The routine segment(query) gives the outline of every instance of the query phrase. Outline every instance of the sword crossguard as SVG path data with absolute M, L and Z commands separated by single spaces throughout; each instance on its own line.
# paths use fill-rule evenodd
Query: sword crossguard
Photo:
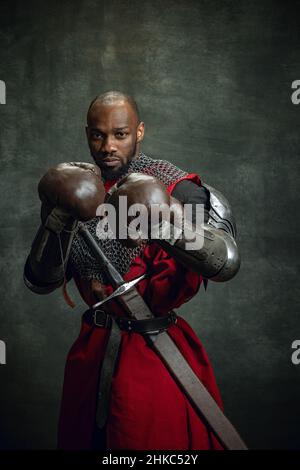
M 131 289 L 139 282 L 143 279 L 146 278 L 147 274 L 143 274 L 143 275 L 130 281 L 126 282 L 125 282 L 118 287 L 113 293 L 104 299 L 97 303 L 92 306 L 92 309 L 100 307 L 102 305 L 110 300 L 123 294 Z

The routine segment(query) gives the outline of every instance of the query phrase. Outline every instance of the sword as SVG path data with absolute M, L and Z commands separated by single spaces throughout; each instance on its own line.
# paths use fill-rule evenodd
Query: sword
M 148 345 L 152 347 L 159 356 L 182 390 L 188 398 L 195 409 L 213 432 L 221 443 L 225 449 L 240 450 L 247 450 L 247 447 L 233 426 L 221 410 L 213 398 L 199 379 L 181 353 L 167 332 L 164 331 L 154 335 L 146 334 L 143 335 Z M 130 282 L 126 283 L 121 275 L 110 262 L 84 224 L 80 222 L 78 225 L 78 231 L 85 241 L 107 275 L 112 285 L 116 290 L 111 295 L 100 302 L 101 306 L 112 298 L 116 298 L 124 308 L 128 315 L 137 320 L 143 320 L 151 318 L 154 316 L 138 292 L 135 286 L 144 276 L 141 276 Z
M 92 306 L 93 309 L 99 307 L 110 300 L 114 298 L 123 294 L 131 289 L 139 282 L 143 279 L 146 278 L 146 274 L 144 274 L 135 279 L 131 280 L 132 281 L 126 282 L 124 281 L 122 285 L 121 285 L 110 295 L 101 301 L 100 301 Z

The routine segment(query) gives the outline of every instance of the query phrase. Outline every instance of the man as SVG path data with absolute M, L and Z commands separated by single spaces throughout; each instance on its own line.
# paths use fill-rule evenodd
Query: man
M 103 269 L 78 231 L 77 221 L 82 220 L 109 260 L 127 282 L 146 273 L 148 275 L 135 287 L 157 319 L 165 317 L 172 323 L 167 333 L 221 409 L 221 400 L 207 355 L 194 332 L 184 319 L 171 312 L 196 294 L 203 280 L 211 279 L 218 281 L 230 279 L 239 269 L 239 256 L 234 240 L 235 226 L 227 201 L 217 192 L 202 185 L 198 175 L 187 173 L 166 161 L 153 159 L 140 152 L 140 145 L 144 136 L 144 123 L 140 121 L 137 105 L 132 98 L 122 93 L 112 91 L 97 97 L 91 104 L 88 111 L 86 132 L 91 155 L 96 165 L 81 163 L 63 164 L 45 174 L 38 187 L 42 204 L 42 225 L 34 241 L 25 267 L 24 276 L 27 287 L 38 293 L 49 293 L 73 277 L 84 301 L 91 307 L 112 293 L 113 289 Z M 105 321 L 96 322 L 89 309 L 83 316 L 81 331 L 67 357 L 59 427 L 59 448 L 70 449 L 221 449 L 222 445 L 197 412 L 156 353 L 150 348 L 142 334 L 122 329 L 120 343 L 109 387 L 109 400 L 105 402 L 98 390 L 107 389 L 104 379 L 100 379 L 110 335 L 106 317 L 123 318 L 125 313 L 115 299 L 106 306 Z M 95 217 L 97 205 L 106 200 L 113 201 L 123 193 L 134 202 L 144 202 L 150 206 L 154 194 L 163 202 L 203 204 L 205 212 L 204 220 L 207 228 L 204 249 L 187 254 L 180 240 L 144 240 L 131 245 L 117 239 L 99 239 L 96 234 L 99 217 Z M 100 407 L 104 412 L 97 427 L 96 416 Z

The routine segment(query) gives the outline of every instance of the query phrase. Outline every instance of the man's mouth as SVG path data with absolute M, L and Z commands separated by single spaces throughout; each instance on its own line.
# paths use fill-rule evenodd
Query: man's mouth
M 119 160 L 120 159 L 112 158 L 105 158 L 101 160 L 103 161 L 102 162 L 106 165 L 112 167 L 116 166 L 117 164 L 118 166 Z

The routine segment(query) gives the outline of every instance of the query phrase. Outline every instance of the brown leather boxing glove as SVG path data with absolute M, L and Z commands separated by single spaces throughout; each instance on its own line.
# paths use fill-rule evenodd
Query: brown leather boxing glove
M 67 221 L 68 217 L 75 219 L 85 221 L 95 217 L 97 208 L 104 200 L 105 194 L 105 190 L 101 178 L 101 173 L 99 167 L 92 164 L 81 162 L 70 162 L 68 163 L 62 163 L 55 167 L 49 169 L 41 179 L 38 186 L 39 196 L 42 202 L 42 213 L 41 211 L 42 222 L 45 223 L 47 217 L 53 208 L 55 207 L 60 209 L 59 213 L 63 216 L 64 212 Z
M 124 245 L 132 247 L 141 243 L 144 239 L 156 238 L 151 236 L 151 230 L 154 228 L 153 234 L 157 228 L 150 225 L 155 221 L 155 215 L 158 225 L 162 221 L 164 217 L 161 211 L 162 206 L 168 209 L 171 205 L 175 203 L 180 205 L 179 201 L 171 197 L 163 183 L 155 177 L 143 174 L 135 173 L 131 173 L 123 178 L 110 189 L 106 195 L 105 202 L 111 204 L 115 207 L 117 216 L 117 237 Z M 141 226 L 140 236 L 134 239 L 132 237 L 132 233 L 128 232 L 128 237 L 125 239 L 120 239 L 118 235 L 118 230 L 120 222 L 120 216 L 124 218 L 124 214 L 120 214 L 122 207 L 120 203 L 122 195 L 126 197 L 127 205 L 127 209 L 136 204 L 140 204 L 144 206 L 144 214 L 147 219 L 147 229 L 146 234 Z M 130 224 L 135 217 L 130 215 L 126 219 L 125 223 L 130 230 Z M 173 222 L 173 214 L 171 211 L 169 220 Z
M 105 190 L 102 182 L 100 169 L 96 165 L 79 162 L 61 163 L 57 167 L 49 169 L 39 182 L 38 191 L 42 204 L 41 215 L 42 223 L 32 244 L 31 250 L 26 262 L 24 270 L 24 282 L 33 291 L 41 294 L 50 292 L 61 285 L 64 281 L 67 262 L 72 241 L 78 220 L 86 221 L 96 216 L 97 207 L 103 203 L 105 195 Z
M 153 204 L 170 203 L 170 196 L 163 183 L 153 176 L 137 173 L 131 173 L 123 178 L 108 191 L 104 202 L 117 203 L 118 196 L 126 195 L 128 207 L 133 204 L 138 203 L 145 204 L 148 209 Z

